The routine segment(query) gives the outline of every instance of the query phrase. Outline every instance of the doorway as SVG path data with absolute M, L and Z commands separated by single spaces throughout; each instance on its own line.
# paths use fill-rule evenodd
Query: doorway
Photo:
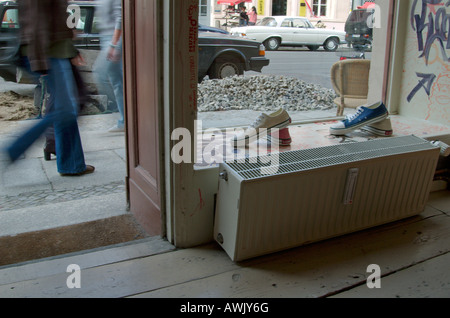
M 273 0 L 272 5 L 272 15 L 275 16 L 285 16 L 287 13 L 287 0 Z

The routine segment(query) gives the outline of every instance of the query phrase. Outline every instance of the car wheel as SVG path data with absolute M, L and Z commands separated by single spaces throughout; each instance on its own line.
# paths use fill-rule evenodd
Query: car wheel
M 240 62 L 233 60 L 216 60 L 213 65 L 212 64 L 211 70 L 209 73 L 209 77 L 212 79 L 221 79 L 237 75 L 242 75 L 243 73 L 243 68 Z
M 274 51 L 278 50 L 278 49 L 280 45 L 280 40 L 277 38 L 269 38 L 264 43 L 265 48 L 270 51 Z
M 336 51 L 339 45 L 338 40 L 334 38 L 331 38 L 327 40 L 324 45 L 324 49 L 327 51 Z

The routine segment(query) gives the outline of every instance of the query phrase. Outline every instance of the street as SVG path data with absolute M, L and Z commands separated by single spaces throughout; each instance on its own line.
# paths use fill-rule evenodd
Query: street
M 282 48 L 277 51 L 266 51 L 266 57 L 270 59 L 270 62 L 269 66 L 264 67 L 261 74 L 280 75 L 288 76 L 297 78 L 313 84 L 319 84 L 326 88 L 332 89 L 330 78 L 330 73 L 331 67 L 335 62 L 339 61 L 340 56 L 340 52 L 328 52 L 321 49 L 314 51 L 310 51 L 306 48 Z M 245 75 L 255 75 L 261 73 L 251 72 L 246 72 Z M 366 58 L 370 58 L 370 53 L 366 53 Z

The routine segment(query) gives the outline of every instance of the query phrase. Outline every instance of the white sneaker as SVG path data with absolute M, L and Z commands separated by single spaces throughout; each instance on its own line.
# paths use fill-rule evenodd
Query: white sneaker
M 287 127 L 291 123 L 291 119 L 288 113 L 284 109 L 280 109 L 276 112 L 268 115 L 262 112 L 251 126 L 250 126 L 242 132 L 233 137 L 232 142 L 235 147 L 240 146 L 247 146 L 251 142 L 255 141 L 263 135 L 266 135 L 270 130 L 275 128 L 280 129 Z
M 123 127 L 122 127 L 115 126 L 111 128 L 107 131 L 113 133 L 121 132 L 125 132 L 125 128 Z

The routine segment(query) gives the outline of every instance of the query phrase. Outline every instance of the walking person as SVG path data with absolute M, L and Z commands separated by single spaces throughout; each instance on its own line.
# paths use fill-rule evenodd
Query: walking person
M 11 144 L 2 154 L 11 163 L 17 160 L 49 127 L 53 125 L 55 138 L 55 148 L 57 155 L 57 170 L 63 176 L 79 176 L 92 173 L 96 169 L 92 166 L 86 165 L 77 120 L 78 112 L 78 103 L 75 80 L 73 74 L 71 60 L 77 58 L 78 54 L 72 42 L 73 33 L 66 24 L 68 4 L 66 0 L 19 0 L 19 19 L 21 27 L 21 50 L 24 62 L 28 69 L 37 76 L 47 75 L 48 89 L 50 94 L 53 98 L 53 109 L 42 119 L 38 121 Z
M 120 117 L 116 125 L 109 130 L 111 132 L 124 132 L 124 104 L 123 81 L 122 44 L 122 4 L 121 0 L 101 0 L 99 15 L 100 22 L 101 44 L 102 49 L 94 65 L 94 74 L 100 93 L 105 94 L 112 103 L 114 108 L 119 111 Z
M 257 21 L 257 17 L 258 15 L 257 10 L 255 6 L 253 6 L 248 14 L 249 19 L 248 24 L 249 26 L 253 26 L 256 25 Z
M 246 8 L 244 5 L 241 9 L 240 15 L 239 18 L 239 26 L 247 26 L 249 18 L 246 12 Z

